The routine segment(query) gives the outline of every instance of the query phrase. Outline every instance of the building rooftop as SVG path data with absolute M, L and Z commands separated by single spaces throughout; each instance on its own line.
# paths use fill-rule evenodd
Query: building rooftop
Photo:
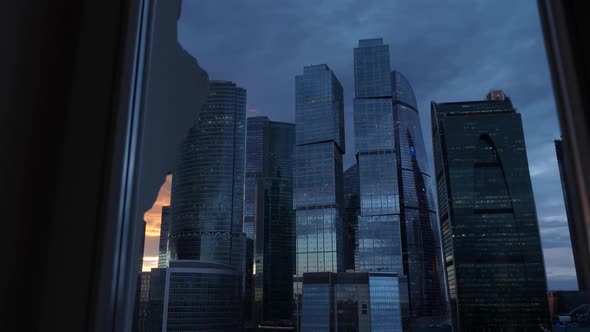
M 327 64 L 320 64 L 316 65 L 312 65 L 306 66 L 304 68 L 304 74 L 317 72 L 320 71 L 329 71 L 330 69 Z
M 433 102 L 434 108 L 437 114 L 446 116 L 461 115 L 466 115 L 478 113 L 516 113 L 516 110 L 509 99 L 505 99 L 504 101 L 497 100 L 487 101 L 488 100 L 480 101 L 448 102 L 442 103 Z
M 381 46 L 385 45 L 383 43 L 383 39 L 381 38 L 375 38 L 373 39 L 363 39 L 359 40 L 359 48 L 366 47 L 370 47 Z

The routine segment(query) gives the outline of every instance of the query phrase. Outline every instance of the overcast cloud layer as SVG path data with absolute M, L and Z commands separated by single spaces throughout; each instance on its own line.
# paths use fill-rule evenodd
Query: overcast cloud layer
M 523 118 L 530 167 L 543 241 L 549 289 L 577 289 L 553 140 L 559 136 L 559 132 L 548 68 L 538 14 L 534 1 L 507 1 L 361 0 L 306 0 L 288 1 L 266 0 L 185 0 L 178 27 L 180 43 L 196 58 L 212 79 L 231 80 L 248 90 L 248 111 L 250 115 L 267 115 L 273 120 L 294 122 L 294 76 L 303 73 L 303 66 L 327 63 L 344 86 L 347 142 L 346 167 L 354 161 L 352 109 L 353 87 L 353 49 L 360 39 L 382 37 L 390 47 L 392 69 L 399 70 L 410 80 L 416 94 L 427 148 L 432 163 L 430 113 L 430 102 L 481 100 L 491 88 L 501 88 L 508 94 Z

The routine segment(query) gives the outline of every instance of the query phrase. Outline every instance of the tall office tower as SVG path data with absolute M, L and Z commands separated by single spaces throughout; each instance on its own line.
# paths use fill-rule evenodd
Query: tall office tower
M 439 103 L 432 102 L 431 107 L 434 152 L 440 223 L 443 237 L 444 261 L 451 303 L 451 314 L 455 331 L 539 331 L 539 324 L 548 325 L 549 315 L 544 263 L 526 152 L 521 116 L 516 111 L 509 98 L 505 97 L 482 101 Z
M 560 175 L 564 199 L 567 217 L 576 272 L 579 290 L 590 291 L 590 257 L 586 248 L 588 241 L 588 237 L 584 231 L 584 223 L 582 219 L 576 218 L 569 196 L 571 191 L 565 171 L 563 141 L 562 139 L 556 139 L 555 144 L 556 152 Z
M 345 248 L 345 269 L 354 271 L 355 265 L 356 230 L 357 226 L 358 215 L 360 211 L 360 200 L 359 202 L 360 191 L 359 187 L 360 185 L 358 171 L 358 165 L 355 163 L 346 170 L 343 174 L 344 202 L 344 212 Z
M 238 267 L 243 271 L 245 248 L 245 241 L 242 228 L 244 173 L 246 102 L 246 91 L 229 81 L 211 81 L 207 103 L 203 107 L 182 145 L 172 183 L 171 206 L 172 217 L 169 227 L 169 256 L 171 260 L 185 259 L 207 261 L 212 261 Z
M 293 296 L 293 279 L 295 260 L 295 213 L 293 209 L 293 179 L 295 136 L 295 124 L 270 121 L 267 117 L 252 117 L 247 119 L 246 174 L 247 181 L 245 199 L 245 205 L 252 204 L 248 208 L 252 210 L 252 217 L 254 221 L 254 256 L 255 270 L 254 281 L 255 319 L 256 323 L 286 320 L 291 320 L 293 312 L 292 304 Z
M 343 96 L 343 89 L 339 81 L 326 64 L 304 67 L 304 74 L 296 76 L 296 129 L 294 207 L 296 211 L 296 263 L 295 294 L 297 303 L 300 303 L 302 273 L 311 272 L 333 272 L 344 271 L 343 234 L 342 208 L 343 204 L 343 174 L 342 155 L 345 151 Z
M 341 272 L 342 273 L 320 272 L 316 273 L 306 273 L 303 277 L 303 298 L 301 332 L 314 331 L 359 331 L 363 332 L 376 331 L 403 331 L 402 314 L 402 309 L 404 293 L 403 288 L 408 287 L 404 283 L 405 277 L 399 279 L 397 274 L 393 273 Z
M 360 214 L 358 218 L 356 271 L 384 271 L 405 274 L 408 278 L 410 314 L 413 325 L 419 325 L 422 320 L 427 320 L 426 324 L 431 325 L 429 318 L 442 315 L 444 307 L 440 265 L 440 244 L 427 160 L 415 96 L 407 79 L 399 72 L 390 72 L 389 45 L 384 45 L 382 39 L 359 40 L 359 47 L 354 49 L 355 90 L 354 109 L 356 151 L 360 181 Z
M 169 227 L 171 216 L 170 211 L 170 206 L 162 206 L 159 244 L 158 268 L 163 268 L 168 266 L 169 257 L 168 252 L 168 245 Z
M 360 215 L 358 219 L 358 239 L 356 271 L 372 272 L 385 271 L 404 274 L 402 254 L 402 238 L 400 222 L 400 210 L 396 150 L 392 101 L 392 86 L 390 70 L 389 45 L 384 45 L 382 39 L 359 40 L 359 47 L 354 49 L 354 70 L 355 80 L 354 117 L 356 155 L 359 169 L 360 189 Z

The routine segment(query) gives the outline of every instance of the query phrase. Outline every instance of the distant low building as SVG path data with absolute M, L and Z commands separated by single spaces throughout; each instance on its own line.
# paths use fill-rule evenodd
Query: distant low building
M 552 324 L 554 328 L 563 328 L 568 327 L 567 331 L 578 331 L 578 329 L 573 330 L 569 328 L 580 328 L 579 331 L 590 331 L 590 292 L 586 291 L 549 291 L 549 300 Z

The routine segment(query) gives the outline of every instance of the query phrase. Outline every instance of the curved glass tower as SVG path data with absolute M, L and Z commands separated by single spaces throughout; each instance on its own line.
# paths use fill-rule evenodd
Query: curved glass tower
M 411 317 L 416 318 L 439 316 L 443 314 L 443 291 L 441 263 L 441 254 L 438 226 L 432 188 L 432 183 L 415 95 L 408 80 L 399 72 L 393 71 L 391 75 L 392 83 L 392 99 L 395 137 L 398 167 L 397 166 L 400 197 L 400 217 L 403 236 L 402 245 L 404 270 L 408 277 Z
M 355 91 L 354 110 L 356 153 L 359 170 L 360 186 L 360 212 L 358 222 L 355 270 L 370 272 L 391 272 L 407 276 L 408 280 L 409 309 L 410 323 L 419 326 L 423 318 L 426 325 L 432 325 L 432 318 L 443 315 L 443 290 L 439 239 L 429 171 L 415 96 L 407 79 L 400 72 L 390 72 L 389 45 L 384 45 L 382 39 L 359 40 L 359 47 L 354 49 Z
M 186 259 L 218 262 L 241 268 L 245 249 L 242 228 L 243 187 L 246 105 L 246 91 L 229 81 L 211 81 L 208 99 L 182 145 L 173 180 L 171 200 L 172 217 L 169 228 L 169 237 L 170 259 Z

